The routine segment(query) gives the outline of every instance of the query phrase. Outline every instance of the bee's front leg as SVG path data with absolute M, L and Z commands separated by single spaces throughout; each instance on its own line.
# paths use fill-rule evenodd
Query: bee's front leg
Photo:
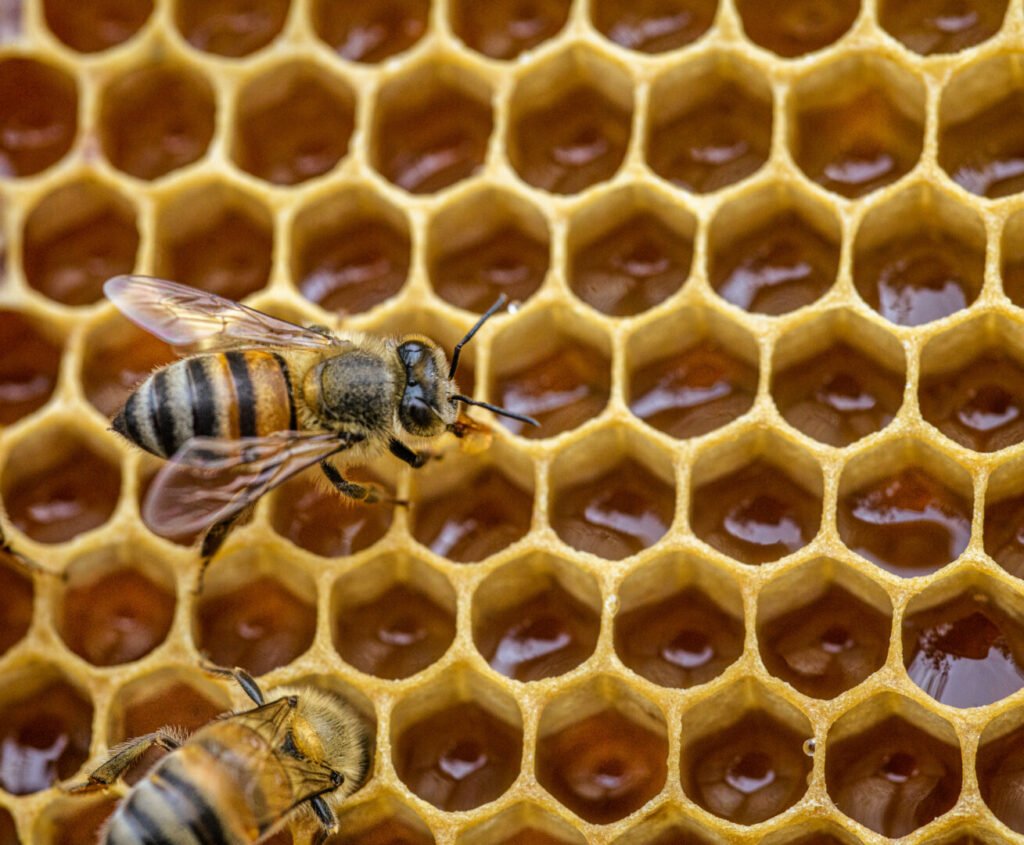
M 361 484 L 345 479 L 337 468 L 325 458 L 320 464 L 322 471 L 335 490 L 348 498 L 370 504 L 374 504 L 383 501 L 394 505 L 405 506 L 407 502 L 382 495 L 381 491 L 375 486 Z
M 254 508 L 255 502 L 227 518 L 215 523 L 208 528 L 202 538 L 200 549 L 200 568 L 194 590 L 194 595 L 199 596 L 203 591 L 206 570 L 236 524 L 249 516 Z

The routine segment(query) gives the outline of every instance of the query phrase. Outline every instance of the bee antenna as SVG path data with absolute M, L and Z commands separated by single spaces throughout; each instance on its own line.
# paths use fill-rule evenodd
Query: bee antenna
M 484 408 L 502 416 L 516 420 L 535 427 L 540 427 L 540 422 L 529 416 L 516 413 L 484 401 L 475 400 L 457 393 L 452 398 L 453 401 L 458 401 L 468 405 L 480 407 Z
M 453 350 L 452 359 L 449 375 L 449 379 L 454 378 L 458 367 L 461 350 L 464 345 L 476 334 L 485 323 L 490 318 L 507 303 L 508 297 L 503 292 L 495 302 L 478 320 L 474 325 L 456 345 Z

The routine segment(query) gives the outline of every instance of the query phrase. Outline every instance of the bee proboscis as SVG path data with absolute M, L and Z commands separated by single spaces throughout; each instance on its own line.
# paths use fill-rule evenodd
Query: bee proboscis
M 455 380 L 461 348 L 507 300 L 501 296 L 454 348 L 450 367 L 439 345 L 420 334 L 391 338 L 302 327 L 216 295 L 160 279 L 142 276 L 116 276 L 104 284 L 105 294 L 129 319 L 164 341 L 183 350 L 187 356 L 155 371 L 135 389 L 113 421 L 113 429 L 144 450 L 169 460 L 158 473 L 143 504 L 146 522 L 171 536 L 206 530 L 202 556 L 211 557 L 228 529 L 260 496 L 315 463 L 334 489 L 344 496 L 370 503 L 379 499 L 373 488 L 345 479 L 340 468 L 388 451 L 414 468 L 424 465 L 430 453 L 417 450 L 446 431 L 461 436 L 475 428 L 458 417 L 460 405 L 475 405 L 537 426 L 537 421 L 458 393 Z
M 81 784 L 66 788 L 73 793 L 110 787 L 146 750 L 156 746 L 169 751 L 125 796 L 107 822 L 100 839 L 104 845 L 240 845 L 264 840 L 298 814 L 313 814 L 324 834 L 337 831 L 337 819 L 333 807 L 364 784 L 371 762 L 371 738 L 361 718 L 337 695 L 310 687 L 279 687 L 267 701 L 255 680 L 241 669 L 211 671 L 234 677 L 256 705 L 252 709 L 231 713 L 207 724 L 189 736 L 170 727 L 128 741 L 112 749 L 110 757 Z

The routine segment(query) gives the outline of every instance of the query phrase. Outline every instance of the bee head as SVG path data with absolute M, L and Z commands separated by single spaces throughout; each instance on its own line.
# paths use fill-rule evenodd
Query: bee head
M 408 336 L 397 346 L 397 354 L 405 370 L 405 382 L 398 409 L 400 423 L 409 434 L 420 437 L 434 437 L 446 431 L 456 421 L 457 407 L 450 399 L 455 383 L 444 373 L 447 363 L 441 349 L 429 339 L 421 336 Z

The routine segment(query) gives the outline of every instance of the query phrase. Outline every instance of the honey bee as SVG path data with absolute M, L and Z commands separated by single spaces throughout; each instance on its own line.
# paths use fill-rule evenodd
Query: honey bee
M 110 787 L 149 748 L 158 747 L 169 752 L 129 791 L 106 823 L 99 840 L 106 845 L 236 845 L 264 840 L 293 819 L 309 813 L 319 822 L 321 839 L 337 830 L 338 824 L 333 806 L 357 790 L 367 778 L 371 760 L 371 737 L 359 716 L 337 696 L 311 687 L 276 687 L 269 702 L 253 678 L 241 669 L 227 670 L 205 667 L 217 674 L 234 677 L 256 707 L 225 715 L 187 736 L 180 729 L 166 728 L 128 741 L 112 749 L 110 758 L 90 774 L 84 783 L 66 787 L 67 792 L 83 792 Z
M 187 357 L 158 369 L 135 389 L 112 422 L 114 430 L 142 449 L 169 460 L 158 473 L 148 493 L 143 512 L 146 521 L 171 536 L 206 531 L 201 548 L 205 567 L 230 528 L 260 496 L 315 463 L 336 492 L 357 501 L 374 502 L 381 498 L 376 489 L 345 479 L 339 466 L 361 463 L 385 450 L 417 469 L 431 456 L 416 449 L 447 431 L 459 437 L 478 435 L 480 426 L 459 415 L 460 405 L 474 405 L 536 426 L 538 421 L 459 393 L 455 381 L 461 349 L 507 300 L 502 295 L 454 347 L 450 367 L 441 348 L 424 335 L 387 338 L 296 325 L 210 293 L 146 276 L 117 276 L 105 282 L 104 293 L 129 319 L 169 344 L 183 349 Z

